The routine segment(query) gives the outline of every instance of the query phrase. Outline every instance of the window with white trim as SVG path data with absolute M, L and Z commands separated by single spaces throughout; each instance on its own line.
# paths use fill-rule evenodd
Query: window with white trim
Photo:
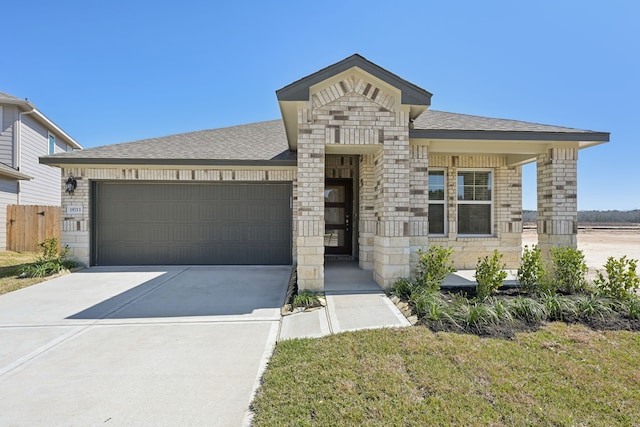
M 428 230 L 430 235 L 444 235 L 446 232 L 446 174 L 444 170 L 435 170 L 429 169 L 428 178 L 428 196 L 429 200 L 428 209 Z
M 51 134 L 48 134 L 48 154 L 55 154 L 55 147 L 56 145 L 55 140 L 55 136 Z
M 493 219 L 492 216 L 493 207 L 492 196 L 492 172 L 488 170 L 459 170 L 457 174 L 457 203 L 458 229 L 457 231 L 459 235 L 491 235 Z

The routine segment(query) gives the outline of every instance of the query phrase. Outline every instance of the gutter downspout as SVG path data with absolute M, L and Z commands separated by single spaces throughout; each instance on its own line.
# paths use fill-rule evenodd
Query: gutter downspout
M 34 107 L 28 104 L 30 110 L 23 112 L 18 111 L 18 117 L 16 123 L 16 128 L 14 133 L 16 141 L 15 148 L 15 156 L 14 167 L 19 171 L 21 171 L 21 158 L 22 160 L 21 152 L 22 116 L 33 113 L 36 109 Z M 17 204 L 20 205 L 21 203 L 21 184 L 19 179 L 17 182 Z

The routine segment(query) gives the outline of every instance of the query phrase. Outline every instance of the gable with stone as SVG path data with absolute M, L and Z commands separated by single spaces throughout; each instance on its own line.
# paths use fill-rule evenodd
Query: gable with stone
M 296 264 L 299 288 L 319 290 L 324 288 L 324 264 L 327 259 L 356 260 L 362 269 L 372 271 L 376 282 L 385 288 L 412 273 L 419 249 L 434 245 L 453 247 L 456 269 L 474 268 L 478 257 L 500 249 L 509 267 L 516 267 L 521 253 L 522 213 L 521 165 L 536 161 L 538 173 L 538 227 L 540 248 L 547 253 L 551 246 L 575 246 L 577 229 L 577 150 L 609 141 L 608 133 L 430 110 L 431 94 L 356 54 L 276 91 L 283 119 L 226 128 L 181 134 L 42 157 L 40 162 L 63 168 L 63 176 L 73 175 L 79 184 L 74 194 L 63 194 L 63 206 L 81 207 L 78 214 L 64 218 L 62 240 L 77 261 L 90 265 L 185 264 Z

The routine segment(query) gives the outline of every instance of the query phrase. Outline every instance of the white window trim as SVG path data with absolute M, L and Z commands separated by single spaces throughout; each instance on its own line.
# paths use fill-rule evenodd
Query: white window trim
M 456 193 L 455 192 L 456 204 L 456 228 L 458 231 L 458 236 L 464 238 L 480 238 L 495 237 L 494 226 L 494 199 L 496 186 L 495 183 L 495 170 L 491 168 L 457 168 L 455 175 Z M 482 172 L 491 172 L 491 178 L 490 185 L 491 191 L 491 199 L 488 201 L 467 201 L 458 199 L 458 173 L 467 171 Z M 487 234 L 459 234 L 459 227 L 458 219 L 459 213 L 459 204 L 465 204 L 490 205 L 490 227 L 491 233 Z
M 3 106 L 0 105 L 0 133 L 4 131 L 3 124 Z
M 429 199 L 429 188 L 427 188 L 427 204 L 441 204 L 444 206 L 443 210 L 444 214 L 444 218 L 443 233 L 429 233 L 428 231 L 428 236 L 435 237 L 446 237 L 448 234 L 448 210 L 447 197 L 448 179 L 447 168 L 433 168 L 429 167 L 427 174 L 434 172 L 443 172 L 444 176 L 444 196 L 443 200 L 433 200 Z
M 55 154 L 56 140 L 55 135 L 49 132 L 48 131 L 47 144 L 47 149 L 48 155 L 50 155 Z M 53 150 L 51 150 L 51 138 L 53 138 Z

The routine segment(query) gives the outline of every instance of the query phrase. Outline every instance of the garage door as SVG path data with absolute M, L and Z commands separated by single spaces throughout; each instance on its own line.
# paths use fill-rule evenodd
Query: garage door
M 220 264 L 239 265 L 291 264 L 291 204 L 292 187 L 290 183 L 189 183 L 94 182 L 93 187 L 94 219 L 92 233 L 92 260 L 95 265 L 157 265 Z

